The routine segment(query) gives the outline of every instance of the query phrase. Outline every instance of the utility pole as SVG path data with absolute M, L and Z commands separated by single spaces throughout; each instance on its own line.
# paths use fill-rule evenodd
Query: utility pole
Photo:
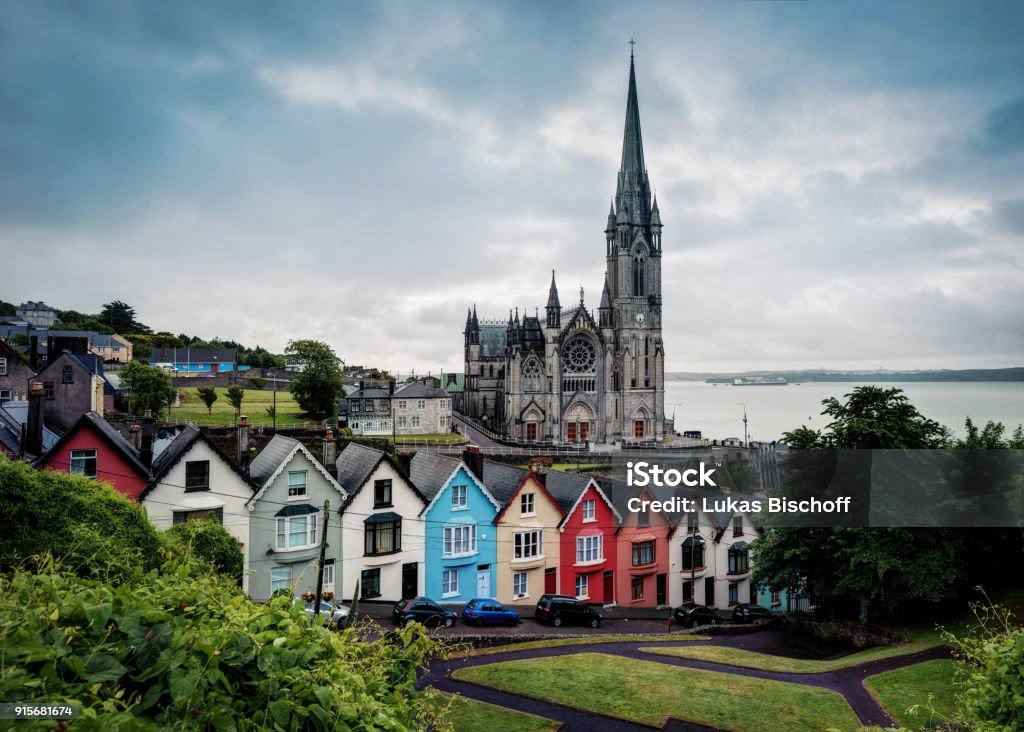
M 323 572 L 326 548 L 327 528 L 329 521 L 329 500 L 325 500 L 324 507 L 324 515 L 320 548 L 314 608 L 314 618 L 319 617 L 323 583 Z
M 744 438 L 744 448 L 748 447 L 748 433 L 747 429 L 748 423 L 747 415 L 745 405 L 744 403 L 736 403 L 743 407 Z
M 276 373 L 272 373 L 273 389 L 273 405 L 272 409 L 273 413 L 272 418 L 272 426 L 276 435 L 276 421 L 277 413 L 276 408 L 277 380 Z

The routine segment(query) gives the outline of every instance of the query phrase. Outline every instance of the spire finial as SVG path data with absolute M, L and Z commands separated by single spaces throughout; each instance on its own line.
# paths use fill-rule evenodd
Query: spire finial
M 581 306 L 583 305 L 584 301 L 584 289 L 582 284 L 581 282 L 580 291 L 580 302 Z
M 636 42 L 632 37 L 629 42 L 629 44 L 631 47 L 630 58 L 631 56 L 631 62 L 633 59 L 633 55 L 634 47 Z

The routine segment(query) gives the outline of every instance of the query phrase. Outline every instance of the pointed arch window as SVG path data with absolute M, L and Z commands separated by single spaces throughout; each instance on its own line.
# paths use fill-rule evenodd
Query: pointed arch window
M 542 383 L 543 373 L 539 362 L 535 359 L 530 359 L 525 364 L 522 371 L 523 381 L 523 391 L 529 393 L 536 393 L 542 391 Z
M 646 294 L 645 290 L 646 274 L 646 265 L 645 258 L 642 252 L 638 252 L 634 255 L 632 276 L 633 284 L 633 292 L 634 296 L 642 296 Z

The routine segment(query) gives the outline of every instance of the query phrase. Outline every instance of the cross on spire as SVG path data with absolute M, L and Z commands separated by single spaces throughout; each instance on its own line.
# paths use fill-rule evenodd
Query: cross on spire
M 636 42 L 632 37 L 629 42 L 629 44 L 631 47 L 631 60 L 633 59 L 633 55 L 634 47 Z

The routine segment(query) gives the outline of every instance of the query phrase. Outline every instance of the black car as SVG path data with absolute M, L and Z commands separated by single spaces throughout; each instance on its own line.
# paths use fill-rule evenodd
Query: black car
M 545 594 L 539 600 L 535 609 L 534 618 L 541 622 L 550 623 L 556 627 L 566 624 L 586 625 L 595 628 L 600 626 L 602 617 L 597 611 L 572 597 L 560 595 L 551 595 Z
M 732 615 L 733 622 L 744 623 L 753 622 L 757 620 L 778 620 L 777 616 L 773 614 L 770 610 L 762 606 L 751 603 L 742 603 L 734 607 Z
M 674 617 L 675 623 L 683 627 L 687 627 L 691 628 L 700 625 L 717 625 L 722 621 L 715 610 L 702 605 L 690 604 L 688 605 L 682 605 L 674 611 Z
M 425 597 L 418 597 L 411 599 L 402 599 L 394 605 L 392 615 L 396 624 L 401 625 L 414 621 L 427 625 L 442 625 L 447 628 L 453 626 L 459 616 L 453 611 L 443 607 L 432 599 Z

